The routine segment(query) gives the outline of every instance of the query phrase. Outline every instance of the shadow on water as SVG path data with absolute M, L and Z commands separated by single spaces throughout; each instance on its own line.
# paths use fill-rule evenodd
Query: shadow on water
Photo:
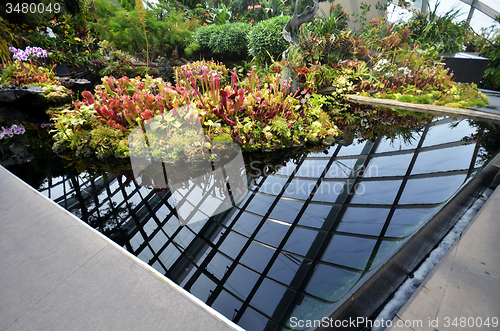
M 29 162 L 9 165 L 8 169 L 32 185 L 43 194 L 70 211 L 200 299 L 247 330 L 301 330 L 294 321 L 305 320 L 320 320 L 331 315 L 349 299 L 353 291 L 362 285 L 445 206 L 465 184 L 469 182 L 498 151 L 498 127 L 470 121 L 440 118 L 409 131 L 390 131 L 386 136 L 381 128 L 385 125 L 395 130 L 398 123 L 363 126 L 364 134 L 346 134 L 339 144 L 312 149 L 290 149 L 282 152 L 244 154 L 249 192 L 237 206 L 205 220 L 183 226 L 177 221 L 171 193 L 168 189 L 153 190 L 140 185 L 144 178 L 134 178 L 127 162 L 112 163 L 52 158 L 50 165 L 44 166 L 48 151 L 27 144 L 26 152 L 32 156 Z

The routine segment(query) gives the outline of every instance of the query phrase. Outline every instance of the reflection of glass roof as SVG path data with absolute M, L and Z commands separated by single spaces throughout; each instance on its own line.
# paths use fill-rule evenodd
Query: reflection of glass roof
M 250 192 L 239 205 L 207 220 L 183 226 L 176 220 L 169 191 L 155 193 L 132 181 L 129 186 L 122 185 L 120 178 L 87 180 L 84 176 L 52 179 L 41 191 L 196 296 L 247 330 L 278 330 L 287 325 L 290 317 L 319 319 L 330 314 L 349 291 L 367 273 L 377 267 L 395 252 L 405 240 L 429 220 L 446 200 L 450 198 L 479 165 L 476 161 L 478 148 L 475 144 L 466 145 L 460 140 L 474 131 L 464 121 L 451 128 L 451 120 L 446 119 L 432 123 L 411 142 L 378 140 L 347 146 L 336 145 L 328 148 L 328 154 L 317 153 L 302 157 L 295 163 L 290 162 L 274 174 L 249 181 Z

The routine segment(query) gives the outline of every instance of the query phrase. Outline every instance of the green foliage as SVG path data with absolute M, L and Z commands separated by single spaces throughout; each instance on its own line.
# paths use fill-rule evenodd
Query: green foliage
M 479 149 L 478 156 L 481 160 L 481 161 L 486 163 L 496 157 L 500 151 L 500 126 L 494 124 L 481 121 L 470 120 L 469 123 L 470 126 L 477 128 L 477 131 L 469 136 L 463 138 L 464 141 L 472 143 L 480 143 L 482 148 Z
M 248 41 L 247 37 L 250 30 L 250 25 L 245 23 L 226 23 L 215 28 L 210 36 L 209 47 L 211 52 L 221 58 L 231 58 L 234 60 L 235 57 L 240 58 L 246 58 Z
M 0 18 L 0 59 L 4 57 L 6 58 L 10 57 L 11 54 L 8 48 L 12 43 L 13 39 L 13 35 L 9 32 L 10 28 L 8 27 L 8 23 L 1 16 Z
M 336 63 L 343 60 L 358 59 L 366 61 L 369 60 L 368 54 L 368 50 L 364 45 L 364 41 L 359 38 L 350 30 L 342 30 L 337 34 L 333 34 L 326 36 L 317 36 L 313 33 L 299 33 L 299 48 L 301 51 L 302 57 L 307 61 L 313 63 L 318 61 L 322 63 Z
M 194 50 L 199 46 L 199 50 L 203 53 L 205 58 L 210 58 L 211 54 L 209 45 L 210 43 L 210 39 L 212 35 L 217 29 L 216 25 L 211 24 L 197 27 L 192 34 L 191 43 L 188 47 Z
M 500 29 L 497 25 L 497 27 L 491 27 L 489 32 L 487 31 L 483 31 L 483 38 L 476 38 L 477 47 L 478 47 L 480 51 L 480 55 L 486 57 L 490 59 L 490 61 L 483 77 L 482 83 L 482 87 L 488 89 L 496 90 L 500 90 Z M 496 19 L 500 22 L 500 16 Z M 484 38 L 486 34 L 489 39 Z
M 471 28 L 464 22 L 458 23 L 456 22 L 460 14 L 460 10 L 452 8 L 440 16 L 437 12 L 439 7 L 439 0 L 433 10 L 426 13 L 415 12 L 408 22 L 402 25 L 403 28 L 408 28 L 410 32 L 409 38 L 409 42 L 419 44 L 421 48 L 426 48 L 430 46 L 436 45 L 439 51 L 444 53 L 451 52 L 457 52 L 462 51 L 462 46 L 467 37 L 467 32 Z
M 140 56 L 146 59 L 148 54 L 150 58 L 155 58 L 159 55 L 164 54 L 169 54 L 175 50 L 183 50 L 187 46 L 187 42 L 190 38 L 193 30 L 199 24 L 197 20 L 193 19 L 184 20 L 183 13 L 173 8 L 165 15 L 159 13 L 161 8 L 154 10 L 147 10 L 145 13 L 145 26 L 137 19 L 139 10 L 135 9 L 129 12 L 119 8 L 105 0 L 96 0 L 97 4 L 97 19 L 95 23 L 89 23 L 89 26 L 97 31 L 101 38 L 111 42 L 114 46 L 123 51 L 126 51 L 136 56 Z M 149 46 L 149 51 L 146 55 L 142 53 Z M 147 41 L 144 31 L 147 31 Z
M 332 34 L 338 34 L 342 30 L 347 29 L 348 20 L 348 16 L 341 5 L 333 5 L 329 10 L 327 14 L 321 9 L 322 15 L 313 22 L 315 26 L 315 31 L 318 36 L 326 36 Z
M 287 12 L 288 8 L 284 5 L 286 1 L 282 0 L 262 0 L 261 5 L 265 14 L 265 19 L 269 19 L 273 17 L 279 16 Z
M 187 58 L 193 58 L 194 56 L 194 54 L 198 53 L 201 49 L 201 45 L 195 42 L 191 42 L 184 50 L 184 54 L 185 53 Z
M 119 5 L 120 3 L 121 8 L 126 9 L 124 10 L 130 11 L 134 10 L 136 7 L 136 1 L 134 0 L 118 0 Z
M 284 51 L 288 48 L 288 44 L 282 37 L 282 30 L 290 18 L 290 16 L 278 16 L 265 21 L 262 21 L 256 24 L 250 32 L 248 37 L 249 41 L 249 47 L 248 51 L 250 55 L 258 59 L 266 62 L 272 59 L 279 59 Z
M 413 99 L 414 98 L 410 95 L 403 95 L 398 98 L 397 97 L 397 101 L 403 102 L 407 102 L 411 103 Z
M 245 59 L 247 55 L 247 49 L 248 41 L 247 37 L 250 30 L 250 25 L 246 23 L 226 23 L 222 25 L 214 25 L 216 24 L 198 27 L 193 34 L 192 43 L 185 49 L 186 53 L 192 53 L 197 50 L 202 50 L 207 57 L 209 55 L 219 59 Z
M 80 107 L 77 111 L 69 110 L 64 110 L 58 114 L 57 120 L 55 123 L 56 140 L 67 139 L 72 139 L 73 135 L 77 132 L 81 130 L 87 130 L 91 129 L 92 125 L 96 120 L 94 116 L 95 115 L 94 104 L 89 106 L 84 106 Z
M 210 18 L 207 23 L 211 23 L 215 24 L 220 25 L 228 23 L 231 18 L 232 14 L 232 13 L 229 7 L 227 7 L 222 3 L 217 7 L 213 8 L 213 7 L 209 9 L 209 12 Z
M 273 150 L 288 146 L 298 146 L 307 141 L 330 144 L 339 131 L 321 107 L 329 98 L 317 96 L 312 104 L 291 96 L 288 83 L 281 83 L 279 74 L 275 75 L 270 83 L 260 85 L 255 68 L 241 84 L 235 70 L 226 84 L 224 76 L 227 72 L 222 64 L 200 61 L 176 69 L 176 87 L 169 86 L 161 80 L 148 77 L 139 79 L 105 77 L 93 94 L 87 91 L 82 92 L 83 100 L 74 103 L 75 109 L 62 112 L 54 118 L 56 138 L 54 149 L 59 153 L 72 152 L 80 156 L 104 158 L 111 156 L 120 157 L 128 155 L 125 139 L 133 128 L 151 119 L 150 129 L 158 136 L 158 156 L 167 155 L 169 160 L 194 160 L 203 153 L 204 142 L 193 147 L 193 142 L 199 139 L 199 134 L 183 124 L 185 117 L 181 108 L 190 103 L 189 114 L 190 119 L 199 118 L 205 129 L 206 141 L 226 141 L 231 139 L 245 150 Z M 134 149 L 140 151 L 147 147 L 138 142 Z M 214 151 L 219 145 L 208 146 Z
M 466 108 L 485 104 L 487 99 L 477 88 L 476 84 L 460 84 L 452 81 L 447 69 L 439 61 L 422 55 L 417 52 L 412 52 L 405 50 L 397 50 L 391 53 L 394 57 L 390 60 L 380 57 L 372 69 L 370 75 L 357 84 L 357 89 L 361 95 L 368 96 L 370 91 L 375 91 L 372 96 L 382 98 L 395 99 L 402 102 L 425 104 L 431 104 L 451 107 Z

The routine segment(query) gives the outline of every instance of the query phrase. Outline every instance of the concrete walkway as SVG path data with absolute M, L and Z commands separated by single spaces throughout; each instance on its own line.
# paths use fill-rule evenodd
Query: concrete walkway
M 243 330 L 198 300 L 111 241 L 36 191 L 1 167 L 0 168 L 0 330 L 65 330 L 149 330 Z
M 407 331 L 414 330 L 418 331 L 469 330 L 500 330 L 500 185 L 490 197 L 462 235 L 446 254 L 420 286 L 410 299 L 397 314 L 393 321 L 392 331 Z M 395 327 L 400 320 L 406 322 L 409 327 Z M 490 325 L 485 326 L 487 320 Z M 483 325 L 478 325 L 481 320 Z

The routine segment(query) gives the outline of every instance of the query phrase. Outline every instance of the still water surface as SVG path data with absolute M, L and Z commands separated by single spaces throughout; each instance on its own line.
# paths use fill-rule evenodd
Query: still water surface
M 49 197 L 215 309 L 249 331 L 289 329 L 291 316 L 300 319 L 319 319 L 330 314 L 357 284 L 365 280 L 365 275 L 385 261 L 410 237 L 432 217 L 483 164 L 478 155 L 480 144 L 461 140 L 476 131 L 467 121 L 455 122 L 444 118 L 426 127 L 410 141 L 379 139 L 362 142 L 356 140 L 349 146 L 334 145 L 320 152 L 300 156 L 281 167 L 269 166 L 277 171 L 254 178 L 248 177 L 249 193 L 237 206 L 209 219 L 184 226 L 179 225 L 169 191 L 152 191 L 134 180 L 127 183 L 123 177 L 91 177 L 84 173 L 48 179 L 37 189 Z

